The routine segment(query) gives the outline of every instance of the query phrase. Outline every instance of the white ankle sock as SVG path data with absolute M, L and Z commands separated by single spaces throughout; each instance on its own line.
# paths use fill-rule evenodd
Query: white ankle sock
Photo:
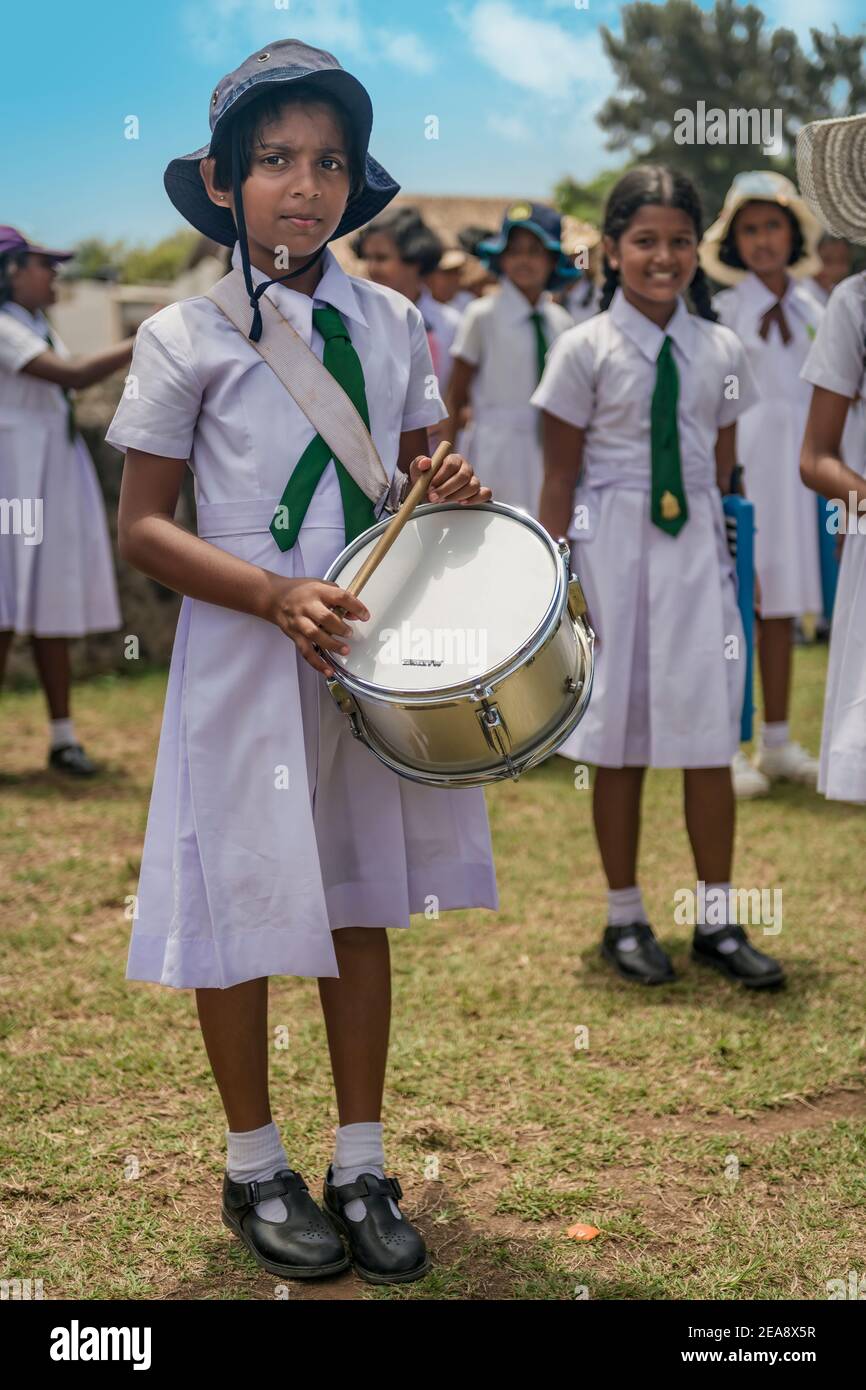
M 278 1169 L 290 1167 L 277 1127 L 273 1121 L 259 1129 L 242 1132 L 226 1131 L 228 1153 L 226 1166 L 230 1178 L 241 1183 L 271 1180 Z M 278 1223 L 286 1220 L 288 1213 L 282 1198 L 276 1197 L 264 1200 L 256 1205 L 255 1210 L 260 1217 Z
M 637 922 L 646 924 L 648 921 L 639 885 L 620 890 L 608 890 L 608 924 L 612 926 L 628 926 Z M 638 944 L 636 936 L 621 937 L 619 948 L 626 951 L 636 949 Z
M 50 720 L 50 729 L 51 749 L 78 742 L 71 717 Z
M 383 1127 L 381 1122 L 358 1122 L 337 1128 L 335 1150 L 332 1165 L 332 1182 L 338 1186 L 354 1182 L 363 1173 L 371 1173 L 381 1178 L 385 1177 L 384 1168 Z M 357 1198 L 347 1203 L 343 1214 L 349 1219 L 357 1222 L 363 1220 L 367 1212 L 363 1198 Z M 402 1215 L 393 1200 L 389 1197 L 389 1204 L 395 1217 L 402 1220 Z
M 729 924 L 730 883 L 705 883 L 707 910 L 706 915 L 712 918 L 711 922 L 696 922 L 695 927 L 698 934 L 709 935 L 720 930 L 724 926 Z M 725 955 L 737 950 L 739 943 L 731 936 L 719 943 L 718 949 Z
M 789 722 L 764 723 L 761 735 L 763 746 L 769 749 L 782 747 L 790 741 Z

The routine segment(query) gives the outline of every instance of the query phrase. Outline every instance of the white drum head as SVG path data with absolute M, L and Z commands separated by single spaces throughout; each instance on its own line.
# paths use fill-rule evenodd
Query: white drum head
M 463 506 L 418 508 L 359 595 L 372 615 L 368 623 L 352 620 L 351 655 L 327 654 L 336 668 L 343 667 L 350 676 L 389 691 L 425 692 L 465 684 L 504 664 L 526 644 L 544 621 L 556 596 L 558 573 L 556 554 L 528 520 L 490 506 Z M 346 588 L 380 537 L 375 536 L 327 577 Z

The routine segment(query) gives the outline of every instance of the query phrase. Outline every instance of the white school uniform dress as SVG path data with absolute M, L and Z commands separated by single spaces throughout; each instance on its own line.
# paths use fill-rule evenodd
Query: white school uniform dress
M 448 307 L 456 311 L 458 315 L 461 315 L 469 305 L 475 301 L 476 297 L 470 290 L 460 289 L 455 294 L 448 302 Z
M 338 976 L 331 931 L 346 926 L 408 927 L 411 912 L 498 904 L 483 790 L 431 788 L 399 778 L 354 737 L 319 676 L 280 628 L 262 619 L 184 596 L 174 642 L 126 976 L 176 987 L 221 987 L 272 974 Z M 320 577 L 346 544 L 341 498 L 334 462 L 325 469 L 293 549 L 281 552 L 268 528 L 289 476 L 316 432 L 257 351 L 207 297 L 194 297 L 163 309 L 140 326 L 131 371 L 138 379 L 139 399 L 122 401 L 106 436 L 113 445 L 188 460 L 195 479 L 198 533 L 215 546 L 286 577 Z M 384 464 L 393 476 L 401 432 L 435 424 L 444 417 L 441 399 L 427 397 L 432 362 L 420 313 L 401 293 L 346 275 L 328 247 L 314 300 L 282 284 L 265 291 L 321 360 L 324 342 L 311 323 L 314 304 L 334 306 L 343 317 L 363 367 L 373 437 Z
M 7 500 L 20 499 L 25 526 L 0 533 L 0 629 L 43 637 L 75 637 L 119 628 L 122 622 L 111 545 L 103 498 L 92 458 L 80 433 L 70 442 L 67 431 L 67 401 L 60 386 L 22 371 L 23 367 L 49 349 L 45 337 L 50 330 L 57 356 L 69 357 L 68 350 L 41 311 L 34 313 L 9 301 L 0 308 L 0 495 Z M 37 518 L 41 504 L 41 540 Z
M 818 782 L 818 789 L 830 799 L 866 803 L 866 536 L 849 523 L 843 546 L 832 622 Z M 855 400 L 854 408 L 861 419 L 866 403 L 866 374 L 863 355 L 866 348 L 866 275 L 860 273 L 843 281 L 831 294 L 825 314 L 801 373 L 804 381 Z M 866 449 L 856 458 L 846 454 L 846 462 L 853 471 L 866 476 Z M 848 512 L 848 497 L 840 499 Z
M 417 302 L 417 306 L 426 324 L 434 333 L 439 347 L 438 380 L 440 395 L 444 396 L 447 390 L 452 368 L 451 348 L 459 326 L 461 316 L 458 310 L 435 299 L 430 290 L 425 287 L 422 291 Z
M 538 410 L 529 401 L 538 381 L 537 341 L 531 313 L 541 312 L 548 349 L 573 324 L 569 314 L 544 291 L 535 306 L 503 275 L 498 291 L 475 300 L 464 312 L 451 352 L 477 368 L 470 387 L 471 421 L 459 434 L 457 445 L 485 486 L 492 488 L 494 499 L 537 515 L 543 478 L 543 461 Z
M 744 491 L 755 507 L 755 567 L 761 586 L 761 614 L 767 618 L 799 616 L 823 611 L 820 569 L 819 516 L 816 495 L 804 486 L 799 473 L 799 460 L 811 394 L 799 374 L 824 311 L 811 292 L 790 278 L 781 304 L 793 338 L 786 347 L 777 326 L 772 324 L 766 341 L 759 336 L 760 320 L 777 299 L 756 275 L 749 273 L 738 285 L 719 292 L 712 301 L 721 321 L 732 329 L 743 342 L 761 395 L 757 404 L 743 416 L 738 428 L 738 460 L 744 467 Z
M 735 421 L 757 396 L 741 344 L 730 330 L 690 314 L 682 298 L 664 331 L 631 306 L 618 288 L 608 310 L 566 332 L 553 346 L 533 403 L 585 432 L 582 467 L 570 529 L 572 568 L 583 584 L 591 623 L 599 636 L 592 697 L 583 720 L 559 751 L 565 756 L 603 766 L 703 767 L 728 766 L 738 746 L 746 666 L 744 636 L 736 599 L 734 567 L 726 543 L 721 495 L 716 482 L 715 444 L 719 430 Z M 655 387 L 657 356 L 668 334 L 679 376 L 678 431 L 688 519 L 676 537 L 651 522 L 651 402 Z M 739 381 L 739 400 L 725 398 L 733 376 Z

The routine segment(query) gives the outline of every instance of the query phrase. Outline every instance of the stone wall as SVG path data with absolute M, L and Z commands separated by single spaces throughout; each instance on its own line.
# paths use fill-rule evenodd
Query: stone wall
M 82 676 L 113 671 L 129 671 L 132 664 L 124 655 L 126 637 L 133 634 L 139 638 L 139 657 L 142 662 L 166 664 L 170 657 L 181 597 L 132 568 L 118 557 L 116 545 L 116 520 L 123 461 L 123 456 L 105 442 L 104 436 L 123 386 L 124 374 L 117 374 L 109 380 L 78 394 L 75 410 L 83 435 L 92 456 L 103 493 L 114 553 L 123 624 L 117 632 L 95 634 L 71 641 L 70 650 L 74 676 Z M 8 665 L 8 681 L 12 685 L 35 678 L 29 638 L 19 636 L 14 639 Z M 176 520 L 195 531 L 195 511 L 191 472 L 187 469 Z

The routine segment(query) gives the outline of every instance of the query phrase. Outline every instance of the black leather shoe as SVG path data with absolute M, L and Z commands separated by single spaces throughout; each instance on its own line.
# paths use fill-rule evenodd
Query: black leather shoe
M 397 1177 L 380 1178 L 372 1173 L 361 1174 L 355 1182 L 337 1186 L 332 1183 L 333 1169 L 330 1165 L 323 1186 L 325 1210 L 347 1239 L 353 1264 L 358 1274 L 369 1283 L 382 1284 L 409 1282 L 423 1277 L 431 1267 L 424 1240 L 421 1234 L 408 1220 L 395 1217 L 388 1202 L 389 1197 L 397 1203 L 403 1196 Z M 367 1211 L 364 1219 L 357 1222 L 343 1216 L 346 1203 L 361 1198 Z
M 780 962 L 761 952 L 751 945 L 742 926 L 732 923 L 708 934 L 696 932 L 693 940 L 692 951 L 693 960 L 709 965 L 748 988 L 759 988 L 781 985 L 785 980 L 785 972 Z M 736 950 L 725 953 L 719 951 L 718 947 L 722 940 L 734 938 L 738 943 Z
M 86 754 L 80 744 L 74 743 L 51 749 L 49 757 L 49 766 L 66 773 L 77 776 L 89 776 L 97 773 L 97 767 Z
M 651 927 L 643 922 L 625 926 L 606 926 L 600 954 L 627 980 L 648 985 L 669 982 L 677 978 L 669 958 L 655 937 Z M 636 937 L 638 944 L 636 948 L 625 951 L 620 946 L 622 939 L 629 936 Z
M 242 1241 L 258 1264 L 270 1272 L 292 1278 L 311 1279 L 337 1274 L 348 1268 L 350 1263 L 339 1235 L 309 1194 L 309 1189 L 300 1174 L 290 1169 L 278 1170 L 271 1180 L 246 1183 L 234 1182 L 225 1172 L 223 1184 L 222 1220 Z M 288 1212 L 287 1218 L 279 1223 L 264 1219 L 255 1212 L 258 1202 L 274 1197 L 282 1197 Z

